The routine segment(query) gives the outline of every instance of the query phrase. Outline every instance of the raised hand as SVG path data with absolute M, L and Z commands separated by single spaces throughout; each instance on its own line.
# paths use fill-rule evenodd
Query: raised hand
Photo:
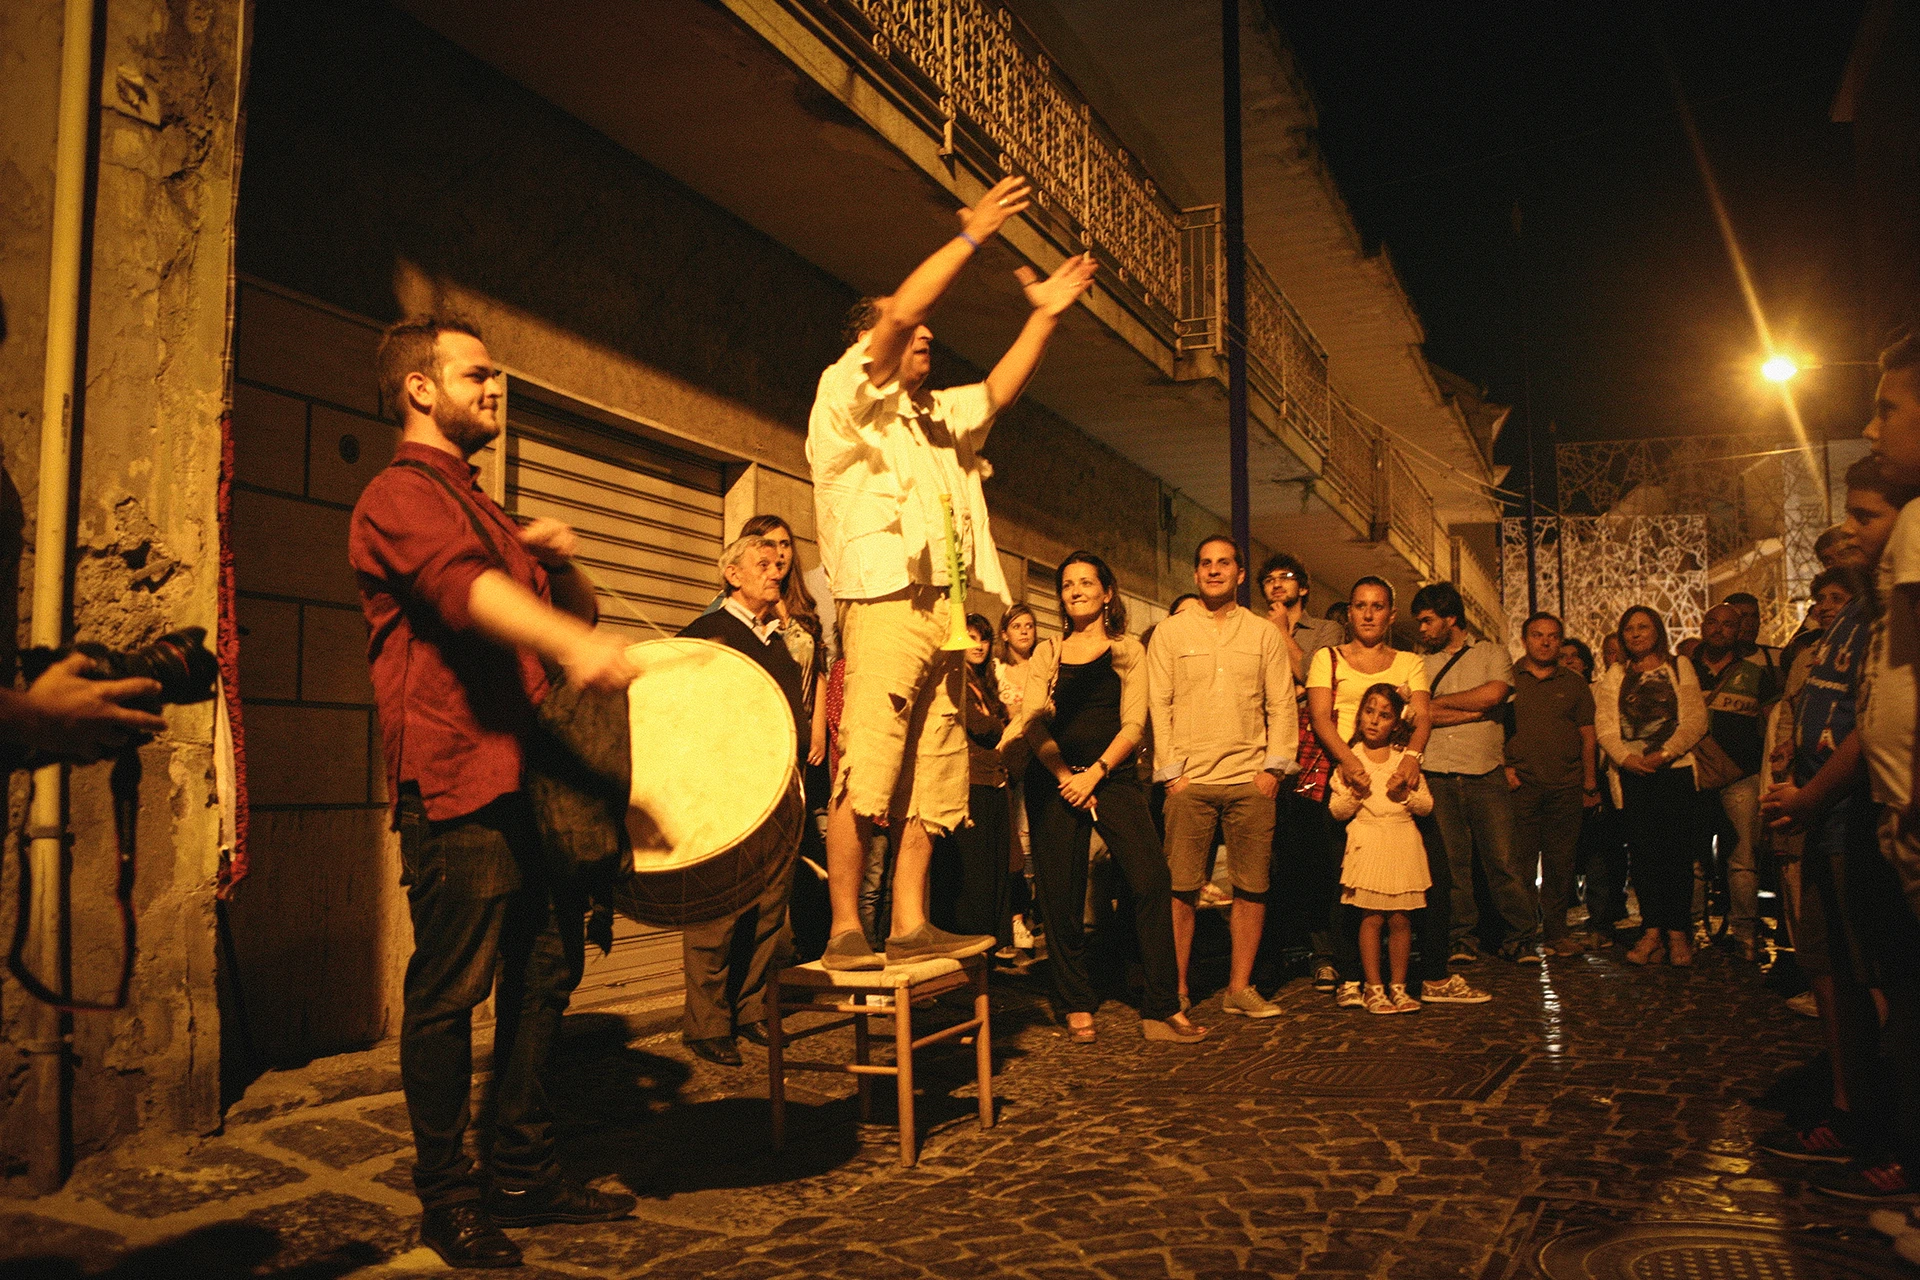
M 1050 317 L 1058 316 L 1074 303 L 1091 286 L 1097 267 L 1090 254 L 1083 253 L 1066 259 L 1046 280 L 1041 280 L 1032 268 L 1021 266 L 1015 273 L 1030 304 L 1036 313 Z
M 973 207 L 958 212 L 963 231 L 975 241 L 980 242 L 997 233 L 1008 219 L 1030 207 L 1031 187 L 1025 178 L 1011 176 L 1003 179 L 987 191 Z

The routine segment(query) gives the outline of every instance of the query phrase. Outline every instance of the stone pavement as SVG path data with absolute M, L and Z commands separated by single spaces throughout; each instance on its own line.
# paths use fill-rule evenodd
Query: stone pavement
M 1143 1043 L 1132 1010 L 1109 1002 L 1094 1047 L 1072 1046 L 1048 1014 L 1039 977 L 995 979 L 997 1127 L 977 1127 L 968 1048 L 923 1051 L 923 1160 L 911 1171 L 895 1167 L 889 1085 L 876 1089 L 876 1125 L 861 1128 L 840 1077 L 796 1076 L 788 1154 L 768 1152 L 764 1053 L 743 1042 L 748 1067 L 732 1072 L 691 1061 L 671 1033 L 632 1040 L 624 1020 L 596 1013 L 571 1016 L 561 1069 L 564 1161 L 575 1176 L 626 1186 L 642 1198 L 636 1221 L 520 1232 L 531 1276 L 755 1277 L 1174 1276 L 1864 1276 L 1908 1274 L 1853 1208 L 1811 1195 L 1798 1167 L 1756 1156 L 1749 1139 L 1779 1120 L 1751 1104 L 1782 1071 L 1817 1051 L 1816 1026 L 1787 1012 L 1753 968 L 1707 952 L 1694 970 L 1631 970 L 1616 949 L 1527 970 L 1484 960 L 1471 975 L 1498 993 L 1495 1003 L 1386 1018 L 1340 1011 L 1297 979 L 1279 994 L 1286 1016 L 1261 1023 L 1219 1016 L 1216 999 L 1195 1010 L 1217 1033 L 1197 1050 Z M 86 1164 L 60 1195 L 0 1210 L 1 1275 L 301 1276 L 396 1276 L 445 1269 L 415 1242 L 404 1107 L 376 1056 L 355 1081 L 310 1090 L 296 1110 L 258 1088 L 231 1113 L 226 1134 L 183 1150 L 127 1152 Z M 1635 1255 L 1634 1234 L 1685 1222 L 1715 1238 Z M 1585 1270 L 1582 1249 L 1614 1269 Z

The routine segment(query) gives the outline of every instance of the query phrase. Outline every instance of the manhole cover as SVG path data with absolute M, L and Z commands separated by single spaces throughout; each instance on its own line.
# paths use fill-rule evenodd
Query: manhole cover
M 1550 1280 L 1882 1280 L 1912 1280 L 1910 1274 L 1883 1249 L 1776 1228 L 1700 1222 L 1668 1221 L 1577 1228 L 1555 1236 L 1541 1245 L 1535 1260 L 1540 1274 Z
M 1267 1091 L 1301 1097 L 1484 1101 L 1521 1062 L 1521 1055 L 1397 1056 L 1388 1055 L 1275 1053 L 1257 1057 L 1205 1086 L 1211 1091 Z

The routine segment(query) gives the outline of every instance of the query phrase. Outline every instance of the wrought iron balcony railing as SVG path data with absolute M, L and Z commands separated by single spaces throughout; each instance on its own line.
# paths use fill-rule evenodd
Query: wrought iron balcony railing
M 921 106 L 943 123 L 949 153 L 956 147 L 956 135 L 972 131 L 1003 172 L 1018 172 L 1032 180 L 1040 206 L 1109 262 L 1119 279 L 1157 309 L 1168 328 L 1180 305 L 1180 215 L 1144 170 L 1055 69 L 1035 38 L 1008 10 L 987 0 L 815 0 L 803 7 L 832 14 L 927 98 Z
M 1247 332 L 1244 336 L 1250 381 L 1275 405 L 1281 409 L 1323 459 L 1329 449 L 1329 386 L 1325 351 L 1256 256 L 1247 251 Z M 1178 350 L 1226 353 L 1223 235 L 1220 206 L 1208 205 L 1184 211 L 1181 236 L 1182 262 L 1181 308 L 1176 331 Z
M 1400 536 L 1405 549 L 1425 577 L 1432 578 L 1435 572 L 1435 543 L 1439 530 L 1431 494 L 1415 473 L 1405 454 L 1382 433 L 1377 442 L 1383 461 L 1381 472 L 1386 492 L 1382 506 L 1387 514 L 1388 528 Z

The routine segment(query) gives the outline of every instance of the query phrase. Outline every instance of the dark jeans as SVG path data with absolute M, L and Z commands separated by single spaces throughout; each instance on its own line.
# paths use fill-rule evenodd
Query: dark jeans
M 1161 1021 L 1179 1011 L 1171 910 L 1171 874 L 1148 809 L 1145 787 L 1130 773 L 1104 779 L 1094 794 L 1098 817 L 1072 808 L 1060 798 L 1057 781 L 1037 763 L 1030 766 L 1024 786 L 1037 891 L 1046 928 L 1051 972 L 1061 1004 L 1068 1013 L 1095 1011 L 1099 999 L 1087 969 L 1087 944 L 1084 921 L 1091 833 L 1097 828 L 1132 896 L 1135 928 L 1145 980 L 1141 1017 Z
M 1499 945 L 1528 944 L 1536 935 L 1537 904 L 1531 882 L 1523 883 L 1515 871 L 1513 809 L 1503 767 L 1482 774 L 1428 773 L 1426 777 L 1434 799 L 1433 817 L 1441 832 L 1451 872 L 1452 894 L 1451 937 L 1455 942 L 1474 934 L 1479 924 L 1473 877 L 1474 860 L 1477 855 L 1505 933 Z
M 1692 769 L 1669 765 L 1648 776 L 1622 769 L 1623 818 L 1629 850 L 1631 877 L 1638 898 L 1643 927 L 1690 933 L 1697 804 Z
M 1583 788 L 1577 783 L 1570 787 L 1546 788 L 1525 782 L 1511 793 L 1515 835 L 1513 868 L 1523 885 L 1532 889 L 1536 864 L 1539 869 L 1539 909 L 1546 942 L 1553 942 L 1568 936 L 1567 914 L 1573 897 L 1576 858 L 1583 810 Z
M 1426 893 L 1426 908 L 1410 913 L 1414 947 L 1417 955 L 1409 970 L 1409 988 L 1416 996 L 1423 982 L 1444 983 L 1449 977 L 1450 919 L 1452 892 L 1451 870 L 1441 833 L 1431 816 L 1416 816 L 1415 821 L 1425 847 L 1431 884 Z M 1358 931 L 1364 912 L 1341 904 L 1336 893 L 1330 923 L 1336 945 L 1336 964 L 1342 982 L 1362 982 L 1363 969 L 1358 948 Z M 1346 823 L 1335 823 L 1337 845 L 1344 851 Z
M 1283 783 L 1278 799 L 1271 884 L 1278 910 L 1269 913 L 1270 929 L 1286 945 L 1307 945 L 1316 961 L 1331 960 L 1337 951 L 1335 919 L 1340 893 L 1342 839 L 1324 801 L 1316 801 Z
M 1628 853 L 1624 835 L 1622 817 L 1603 788 L 1602 806 L 1584 812 L 1578 849 L 1578 855 L 1585 881 L 1585 896 L 1589 929 L 1600 932 L 1609 932 L 1627 917 Z
M 1012 945 L 1009 870 L 1011 831 L 1006 788 L 974 784 L 970 789 L 970 825 L 958 828 L 935 842 L 930 877 L 930 914 L 933 924 L 965 935 L 994 934 L 998 946 Z
M 478 1199 L 481 1185 L 464 1147 L 471 1085 L 471 1011 L 492 992 L 498 970 L 491 1133 L 481 1141 L 495 1185 L 532 1188 L 557 1178 L 551 1116 L 542 1076 L 565 1009 L 582 972 L 584 903 L 556 902 L 546 876 L 530 810 L 520 792 L 509 795 L 464 818 L 430 823 L 417 791 L 403 788 L 397 813 L 415 948 L 406 969 L 400 1047 L 402 1083 L 416 1144 L 415 1188 L 425 1208 Z

